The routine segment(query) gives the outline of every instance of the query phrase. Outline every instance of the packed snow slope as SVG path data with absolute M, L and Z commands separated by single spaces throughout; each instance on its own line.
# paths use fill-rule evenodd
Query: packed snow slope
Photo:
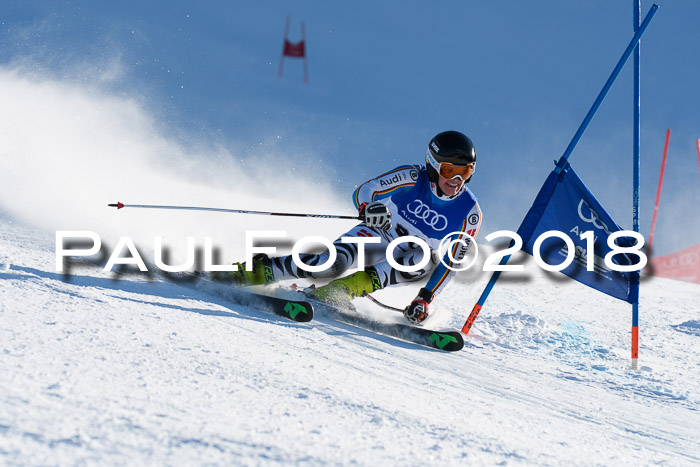
M 0 225 L 0 327 L 0 465 L 142 464 L 359 464 L 410 465 L 527 464 L 634 465 L 656 463 L 687 465 L 700 463 L 700 419 L 698 286 L 661 279 L 646 280 L 641 287 L 641 371 L 629 369 L 630 307 L 569 280 L 543 274 L 530 265 L 516 278 L 503 277 L 490 297 L 462 351 L 449 355 L 324 319 L 299 324 L 167 282 L 135 274 L 114 275 L 87 261 L 78 262 L 67 276 L 56 272 L 53 233 L 26 226 L 4 213 Z M 487 280 L 487 273 L 465 272 L 435 301 L 429 324 L 438 327 L 460 327 Z M 359 299 L 354 302 L 360 311 L 388 321 L 399 318 Z M 378 296 L 398 306 L 411 298 L 411 287 Z
M 182 260 L 186 236 L 211 237 L 224 262 L 242 257 L 246 231 L 284 230 L 289 234 L 282 247 L 310 233 L 333 239 L 353 225 L 351 221 L 300 219 L 106 208 L 107 202 L 178 204 L 264 210 L 354 214 L 348 191 L 337 189 L 322 164 L 305 164 L 292 146 L 263 145 L 252 154 L 249 147 L 197 141 L 183 145 L 159 130 L 161 123 L 134 100 L 79 86 L 27 77 L 19 71 L 0 70 L 0 91 L 6 105 L 0 113 L 0 263 L 9 266 L 0 268 L 0 465 L 145 464 L 497 464 L 696 464 L 700 461 L 698 401 L 700 319 L 698 311 L 699 286 L 658 279 L 643 281 L 641 295 L 641 371 L 629 370 L 631 307 L 555 274 L 545 274 L 527 261 L 527 271 L 516 276 L 504 275 L 489 298 L 463 351 L 453 354 L 437 352 L 324 319 L 301 325 L 189 289 L 136 274 L 113 275 L 100 269 L 105 257 L 78 262 L 66 276 L 55 271 L 55 231 L 91 230 L 99 235 L 107 255 L 121 236 L 130 236 L 147 259 L 151 259 L 155 237 L 162 237 L 175 265 Z M 460 273 L 433 305 L 429 326 L 460 328 L 488 279 L 477 262 L 470 272 Z M 406 306 L 418 286 L 377 293 L 378 297 L 396 306 Z M 361 299 L 354 301 L 359 311 L 385 321 L 401 319 Z M 514 220 L 525 214 L 507 207 Z M 483 244 L 481 261 L 491 246 Z

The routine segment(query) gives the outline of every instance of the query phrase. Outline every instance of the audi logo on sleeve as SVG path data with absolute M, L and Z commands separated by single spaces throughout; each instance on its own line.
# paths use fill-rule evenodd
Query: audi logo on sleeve
M 418 219 L 421 220 L 436 231 L 442 231 L 446 229 L 448 225 L 448 220 L 444 215 L 440 214 L 418 199 L 417 199 L 407 205 L 407 211 Z

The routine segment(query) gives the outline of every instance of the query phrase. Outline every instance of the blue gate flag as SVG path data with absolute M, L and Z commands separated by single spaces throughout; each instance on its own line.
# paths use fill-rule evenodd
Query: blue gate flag
M 560 272 L 601 292 L 630 303 L 638 303 L 640 271 L 626 272 L 613 271 L 604 264 L 604 257 L 611 249 L 606 242 L 610 234 L 623 230 L 618 226 L 574 171 L 568 163 L 563 169 L 556 169 L 550 173 L 518 230 L 519 234 L 523 240 L 523 250 L 532 255 L 534 243 L 542 233 L 552 230 L 557 230 L 569 236 L 575 245 L 574 261 Z M 540 254 L 543 261 L 551 265 L 561 264 L 567 256 L 568 250 L 563 240 L 556 237 L 551 237 L 541 243 Z M 637 264 L 639 258 L 635 255 L 617 254 L 611 259 L 614 263 L 627 266 Z M 594 252 L 587 251 L 587 242 L 579 237 L 586 231 L 594 231 Z M 621 237 L 616 240 L 619 246 L 632 246 L 635 240 L 629 237 Z M 594 271 L 586 271 L 586 259 L 590 254 L 594 254 Z

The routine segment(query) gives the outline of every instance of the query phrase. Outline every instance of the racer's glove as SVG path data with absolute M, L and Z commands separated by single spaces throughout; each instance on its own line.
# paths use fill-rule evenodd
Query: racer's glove
M 415 324 L 419 324 L 425 320 L 429 315 L 428 309 L 430 303 L 434 297 L 433 293 L 422 287 L 415 299 L 404 309 L 403 313 L 406 319 Z
M 377 228 L 384 230 L 388 230 L 392 228 L 391 214 L 386 205 L 379 201 L 377 201 L 370 203 L 362 203 L 359 208 L 359 218 L 364 221 L 367 226 Z

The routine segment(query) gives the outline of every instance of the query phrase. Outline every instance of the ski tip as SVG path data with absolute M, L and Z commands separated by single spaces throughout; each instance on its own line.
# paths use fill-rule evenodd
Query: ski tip
M 312 305 L 308 303 L 309 307 L 307 313 L 304 314 L 299 316 L 297 320 L 296 318 L 295 321 L 304 323 L 305 322 L 309 322 L 313 320 L 314 316 L 314 310 Z
M 284 306 L 283 311 L 283 316 L 298 322 L 308 322 L 312 320 L 314 316 L 314 309 L 311 303 L 304 301 L 287 301 Z
M 462 334 L 457 331 L 451 331 L 439 332 L 435 331 L 430 335 L 429 340 L 431 346 L 437 349 L 449 352 L 461 351 L 464 346 L 464 340 Z
M 108 207 L 117 207 L 115 208 L 120 209 L 124 207 L 124 204 L 120 202 L 118 202 L 116 203 L 108 204 Z

